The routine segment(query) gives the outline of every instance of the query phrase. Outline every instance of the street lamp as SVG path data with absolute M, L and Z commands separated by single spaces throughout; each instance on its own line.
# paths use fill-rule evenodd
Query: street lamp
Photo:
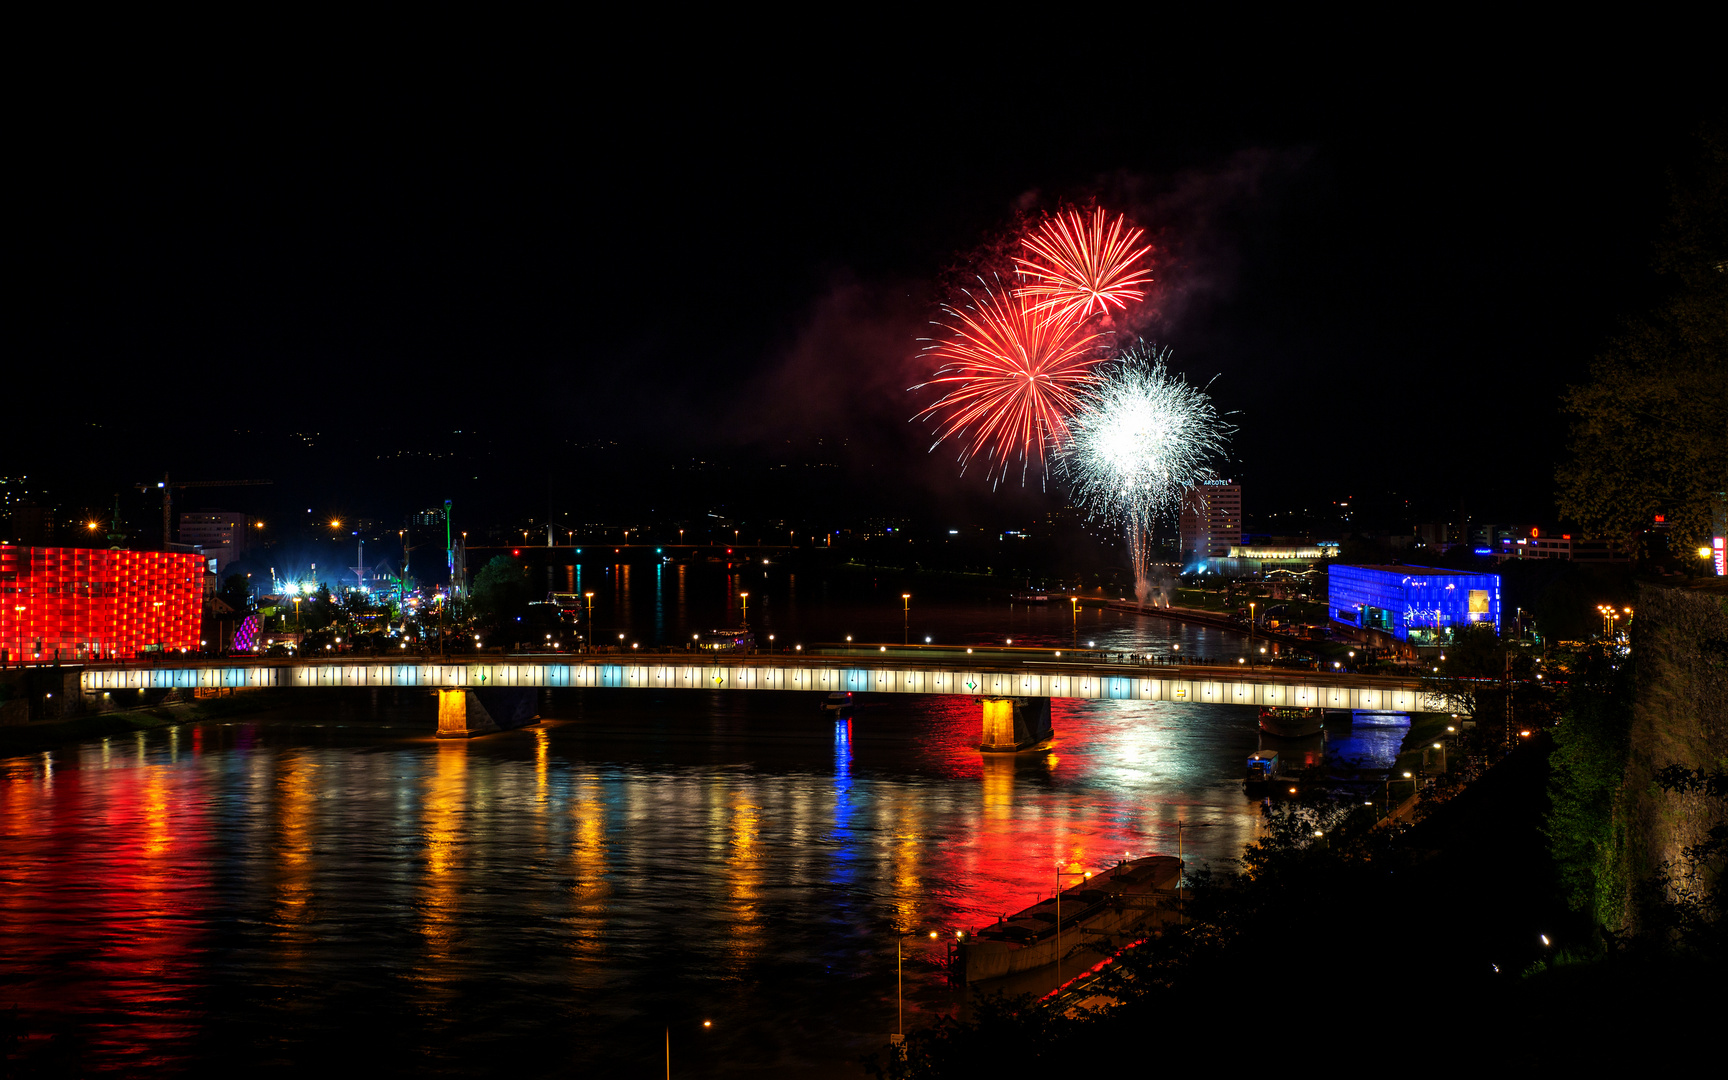
M 666 1072 L 667 1080 L 670 1080 L 671 1075 L 670 1054 L 670 1025 L 668 1024 L 665 1029 L 665 1052 Z M 706 1019 L 702 1021 L 702 1029 L 706 1031 L 712 1029 L 712 1020 Z
M 902 973 L 903 951 L 903 941 L 910 937 L 918 936 L 917 932 L 897 934 L 896 943 L 897 1007 L 897 1030 L 891 1039 L 891 1043 L 897 1046 L 903 1043 L 903 1029 L 904 1025 L 903 1010 L 903 978 Z M 930 931 L 927 936 L 933 940 L 938 938 L 937 931 Z
M 587 604 L 588 625 L 586 639 L 588 644 L 593 644 L 593 616 L 592 612 L 594 592 L 588 591 L 584 593 Z
M 1061 882 L 1064 877 L 1079 877 L 1088 881 L 1092 875 L 1090 871 L 1080 872 L 1069 872 L 1062 869 L 1065 864 L 1057 863 L 1056 868 L 1056 919 L 1054 932 L 1056 985 L 1058 990 L 1062 984 L 1061 975 L 1061 965 L 1062 955 L 1060 947 L 1060 937 L 1061 923 L 1060 912 Z
M 909 643 L 909 607 L 910 593 L 902 593 L 903 605 L 903 645 Z
M 741 616 L 743 627 L 747 628 L 748 622 L 747 615 L 748 591 L 741 591 L 739 594 L 742 603 Z

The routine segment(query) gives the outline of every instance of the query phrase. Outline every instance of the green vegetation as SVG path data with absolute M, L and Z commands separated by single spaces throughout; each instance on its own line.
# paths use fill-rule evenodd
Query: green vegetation
M 534 597 L 527 578 L 528 571 L 524 564 L 512 557 L 500 555 L 493 558 L 475 575 L 470 592 L 470 602 L 474 614 L 487 629 L 494 629 L 516 621 L 526 614 L 528 604 Z
M 1616 821 L 1629 752 L 1632 692 L 1631 668 L 1608 649 L 1597 647 L 1580 657 L 1562 703 L 1563 722 L 1555 729 L 1550 790 L 1551 807 L 1545 825 L 1557 871 L 1562 897 L 1571 909 L 1589 916 L 1596 925 L 1619 928 L 1625 921 L 1625 907 L 1631 884 L 1624 821 Z

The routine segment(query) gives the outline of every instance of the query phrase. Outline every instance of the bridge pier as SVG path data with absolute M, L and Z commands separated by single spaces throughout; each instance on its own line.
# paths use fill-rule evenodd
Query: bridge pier
M 1014 753 L 1037 749 L 1048 744 L 1053 738 L 1049 698 L 1001 697 L 980 698 L 982 718 L 982 740 L 979 749 L 985 753 Z
M 467 738 L 522 726 L 538 719 L 535 709 L 535 692 L 531 689 L 504 689 L 440 688 L 437 738 Z

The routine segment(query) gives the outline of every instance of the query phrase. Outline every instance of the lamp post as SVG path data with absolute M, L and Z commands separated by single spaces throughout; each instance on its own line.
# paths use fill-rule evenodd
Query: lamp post
M 909 644 L 909 607 L 910 593 L 902 593 L 903 605 L 903 645 Z
M 665 1030 L 665 1052 L 666 1074 L 667 1080 L 670 1080 L 671 1075 L 670 1058 L 670 1024 L 668 1023 Z M 712 1021 L 705 1019 L 702 1023 L 702 1027 L 705 1031 L 712 1029 Z
M 747 610 L 749 591 L 741 591 L 739 595 L 741 599 L 741 616 L 743 629 L 748 627 Z
M 1078 877 L 1089 880 L 1092 875 L 1090 871 L 1080 872 L 1070 872 L 1063 869 L 1064 864 L 1058 863 L 1056 867 L 1056 892 L 1055 896 L 1056 918 L 1054 931 L 1056 983 L 1058 990 L 1062 984 L 1061 973 L 1062 955 L 1060 945 L 1061 918 L 1060 913 L 1060 901 L 1062 890 L 1061 880 L 1065 877 Z
M 903 941 L 910 937 L 917 936 L 916 932 L 896 935 L 897 1012 L 897 1029 L 891 1040 L 893 1045 L 898 1046 L 903 1043 L 903 1029 L 904 1025 L 903 1010 L 903 977 L 902 973 L 903 953 Z M 938 938 L 937 931 L 930 931 L 927 936 L 933 940 Z
M 588 646 L 592 647 L 594 643 L 593 632 L 593 616 L 592 612 L 594 592 L 588 591 L 584 593 L 587 604 L 587 611 L 588 621 L 586 639 Z
M 1250 607 L 1250 647 L 1252 650 L 1254 639 L 1256 602 L 1251 601 L 1249 605 Z

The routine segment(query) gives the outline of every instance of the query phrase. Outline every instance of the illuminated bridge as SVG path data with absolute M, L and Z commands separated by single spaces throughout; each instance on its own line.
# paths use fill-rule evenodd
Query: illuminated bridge
M 498 692 L 566 688 L 685 689 L 965 695 L 984 699 L 985 746 L 1025 743 L 1041 729 L 1048 732 L 1048 699 L 1099 699 L 1404 712 L 1437 710 L 1412 677 L 1303 672 L 1265 667 L 1144 664 L 1116 654 L 1084 652 L 1065 660 L 1044 650 L 1007 650 L 980 657 L 897 652 L 887 655 L 746 655 L 677 653 L 616 656 L 533 655 L 397 662 L 388 659 L 203 661 L 158 665 L 122 662 L 85 668 L 79 682 L 86 697 L 126 690 L 248 688 L 417 688 L 440 691 L 440 734 L 461 735 L 496 729 L 486 707 L 498 708 Z M 992 703 L 1012 699 L 1018 737 L 992 730 Z

